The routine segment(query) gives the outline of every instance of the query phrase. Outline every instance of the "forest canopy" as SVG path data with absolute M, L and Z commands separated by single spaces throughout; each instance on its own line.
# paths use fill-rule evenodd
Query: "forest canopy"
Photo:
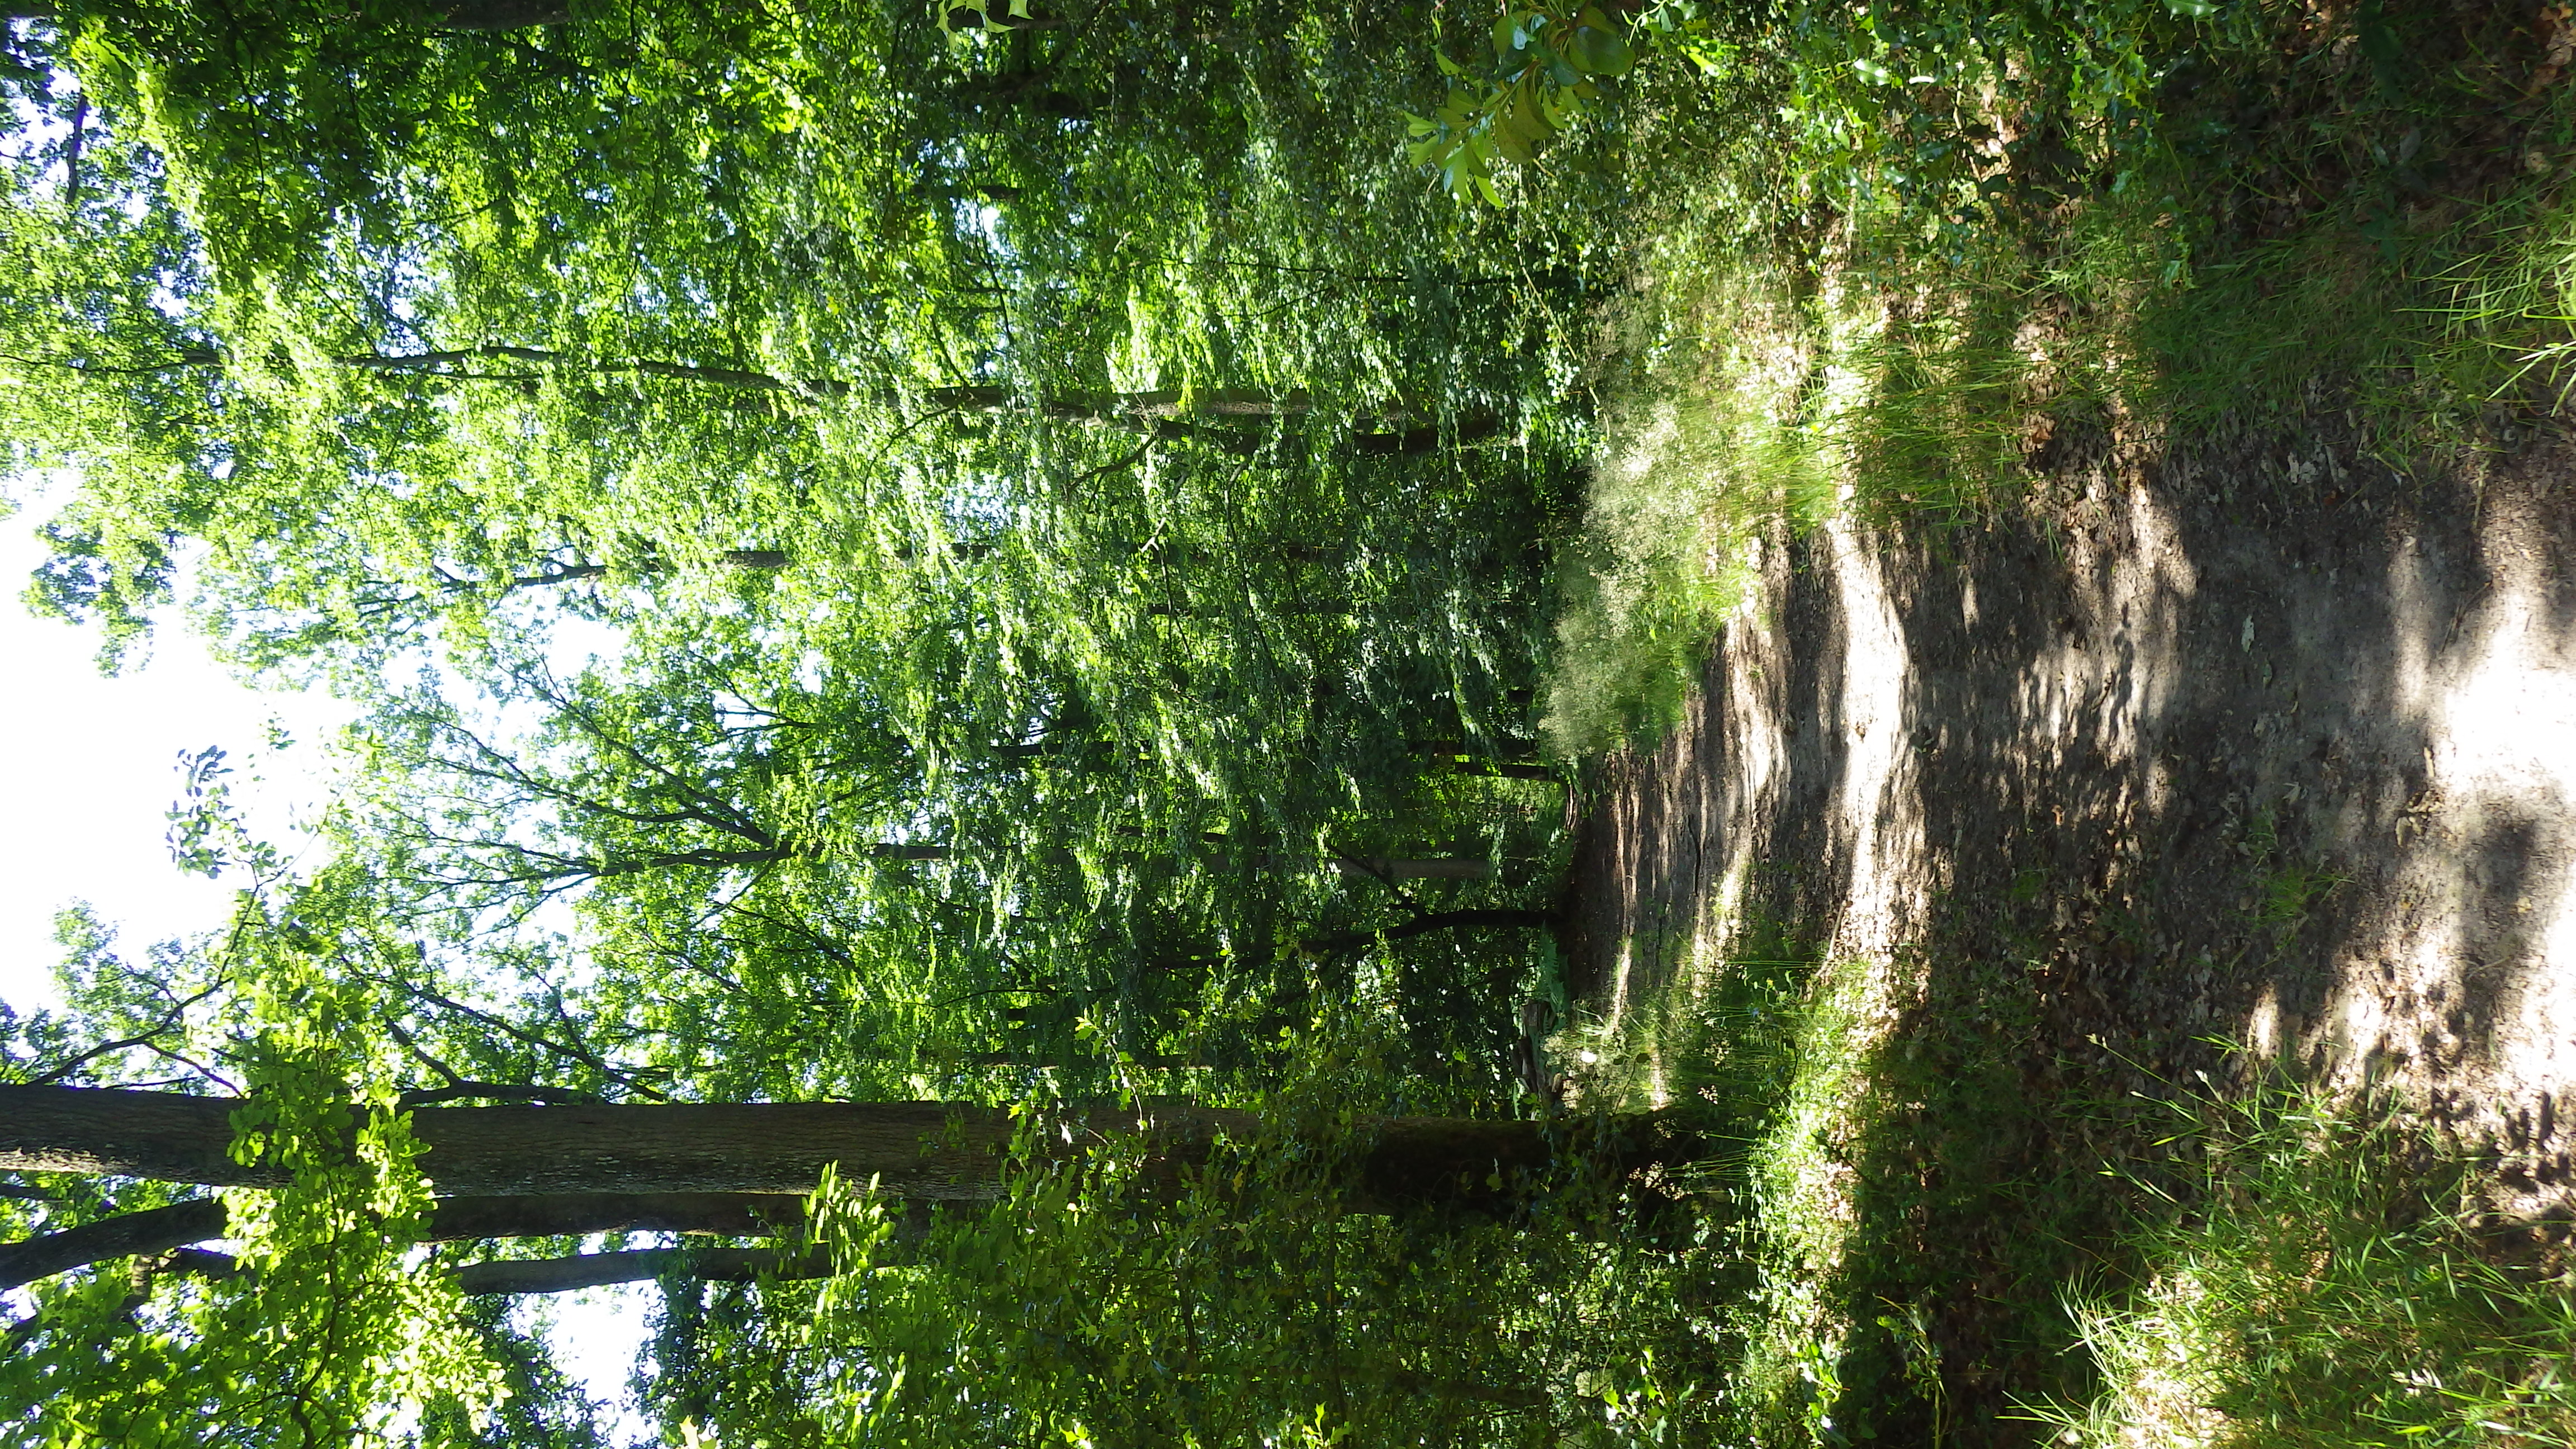
M 46 1443 L 586 1442 L 603 1430 L 492 1294 L 661 1276 L 668 1299 L 648 1400 L 668 1430 L 749 1443 L 835 1438 L 1243 1442 L 1347 1419 L 1526 1418 L 1547 1391 L 1402 1306 L 1485 1273 L 1531 1205 L 1653 1145 L 1586 1150 L 1515 1111 L 1522 999 L 1548 996 L 1561 783 L 1532 726 L 1549 552 L 1579 495 L 1589 422 L 1567 324 L 1603 285 L 1583 227 L 1528 229 L 1444 193 L 1404 151 L 1401 116 L 1442 96 L 1432 11 L 411 4 L 67 6 L 20 10 L 10 26 L 5 420 L 18 478 L 57 480 L 32 604 L 96 630 L 111 670 L 184 618 L 250 680 L 337 690 L 363 707 L 324 850 L 294 868 L 234 816 L 221 752 L 199 757 L 172 838 L 181 865 L 241 883 L 229 930 L 136 953 L 88 916 L 66 917 L 68 1010 L 9 1019 L 12 1281 L 32 1293 L 5 1373 L 12 1432 Z M 470 1181 L 428 1123 L 803 1109 L 887 1103 L 879 1159 L 807 1153 L 796 1167 Z M 1043 1294 L 1096 1299 L 1114 1319 L 1051 1325 Z M 216 1114 L 143 1143 L 136 1124 L 203 1103 Z M 1420 1147 L 1401 1182 L 1374 1168 L 1394 1140 Z M 970 1167 L 922 1175 L 958 1132 Z

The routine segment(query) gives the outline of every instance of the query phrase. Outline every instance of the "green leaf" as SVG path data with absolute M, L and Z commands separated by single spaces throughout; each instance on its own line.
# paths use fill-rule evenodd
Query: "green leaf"
M 1613 76 L 1624 75 L 1633 67 L 1635 59 L 1633 48 L 1626 39 L 1612 32 L 1587 25 L 1575 29 L 1569 49 L 1573 63 L 1590 74 Z

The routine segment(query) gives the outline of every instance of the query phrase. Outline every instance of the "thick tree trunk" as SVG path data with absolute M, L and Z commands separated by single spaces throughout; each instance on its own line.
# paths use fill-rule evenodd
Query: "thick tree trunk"
M 813 1102 L 765 1104 L 570 1105 L 419 1109 L 410 1113 L 413 1133 L 428 1147 L 419 1164 L 441 1196 L 584 1194 L 807 1194 L 828 1167 L 897 1198 L 972 1202 L 996 1197 L 1015 1122 L 1010 1109 L 967 1104 Z M 279 1170 L 232 1159 L 234 1101 L 156 1092 L 0 1085 L 0 1170 L 67 1172 L 234 1186 L 280 1186 Z M 1556 1146 L 1545 1123 L 1452 1118 L 1382 1117 L 1356 1123 L 1361 1142 L 1344 1189 L 1362 1212 L 1501 1204 L 1553 1164 Z M 1075 1156 L 1108 1131 L 1142 1130 L 1161 1173 L 1174 1174 L 1202 1159 L 1217 1136 L 1253 1139 L 1264 1125 L 1254 1113 L 1152 1101 L 1074 1114 L 1042 1139 Z M 1668 1155 L 1653 1123 L 1643 1119 L 1612 1124 L 1612 1137 L 1584 1151 L 1615 1170 Z

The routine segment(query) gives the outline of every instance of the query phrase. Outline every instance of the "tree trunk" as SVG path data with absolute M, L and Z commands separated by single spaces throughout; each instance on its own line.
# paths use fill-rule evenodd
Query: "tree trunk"
M 601 880 L 677 868 L 736 868 L 829 858 L 830 851 L 811 843 L 738 850 L 705 850 L 670 852 L 619 860 L 585 861 L 578 868 L 549 872 L 544 878 L 587 875 Z M 863 848 L 867 855 L 881 859 L 930 862 L 949 860 L 953 853 L 949 847 L 899 843 L 879 843 Z
M 1263 871 L 1299 873 L 1328 869 L 1343 875 L 1380 880 L 1483 880 L 1493 876 L 1493 864 L 1485 858 L 1467 857 L 1408 858 L 1340 856 L 1318 857 L 1276 854 L 1253 857 L 1252 866 Z M 1213 869 L 1228 870 L 1239 857 L 1213 855 L 1206 860 Z
M 633 1231 L 763 1236 L 800 1227 L 806 1215 L 803 1197 L 788 1195 L 699 1193 L 630 1194 L 571 1194 L 445 1198 L 435 1202 L 423 1241 L 452 1241 Z M 0 1244 L 0 1291 L 107 1259 L 157 1254 L 227 1235 L 228 1215 L 222 1198 L 208 1197 L 121 1215 L 16 1243 Z
M 1452 857 L 1412 859 L 1344 856 L 1333 858 L 1330 863 L 1339 874 L 1382 880 L 1478 880 L 1490 878 L 1494 873 L 1493 862 L 1482 858 Z
M 452 1271 L 460 1291 L 470 1296 L 562 1292 L 675 1276 L 726 1282 L 750 1282 L 761 1278 L 806 1279 L 829 1277 L 833 1270 L 829 1254 L 818 1248 L 682 1248 L 606 1252 L 551 1259 L 497 1260 L 460 1266 Z
M 1422 913 L 1409 921 L 1372 931 L 1351 932 L 1316 938 L 1301 943 L 1304 949 L 1322 954 L 1357 949 L 1374 943 L 1402 940 L 1446 930 L 1497 927 L 1531 929 L 1553 926 L 1557 920 L 1550 912 L 1528 909 L 1474 908 Z
M 424 0 L 419 9 L 425 22 L 445 29 L 478 32 L 550 26 L 566 23 L 570 19 L 568 6 L 560 0 Z
M 413 1133 L 427 1148 L 419 1165 L 441 1196 L 536 1196 L 556 1194 L 808 1194 L 832 1165 L 845 1181 L 875 1181 L 880 1192 L 915 1201 L 974 1201 L 995 1199 L 1015 1123 L 1011 1109 L 968 1104 L 807 1102 L 758 1104 L 565 1105 L 419 1109 L 410 1113 Z M 0 1085 L 0 1170 L 83 1173 L 229 1186 L 277 1187 L 286 1176 L 272 1164 L 243 1165 L 232 1158 L 234 1100 L 142 1091 Z M 1546 1123 L 1459 1118 L 1377 1117 L 1354 1124 L 1360 1140 L 1343 1190 L 1359 1212 L 1503 1205 L 1554 1164 L 1557 1144 Z M 1039 1140 L 1069 1158 L 1109 1131 L 1142 1130 L 1156 1175 L 1171 1178 L 1203 1158 L 1218 1136 L 1249 1140 L 1263 1131 L 1256 1113 L 1151 1100 L 1077 1112 Z M 1665 1159 L 1676 1145 L 1653 1119 L 1619 1119 L 1586 1155 L 1615 1171 Z
M 1187 393 L 1176 390 L 1065 393 L 1029 400 L 1004 385 L 971 385 L 933 389 L 924 397 L 931 405 L 966 411 L 997 411 L 1024 406 L 1046 415 L 1084 421 L 1101 421 L 1116 417 L 1176 418 L 1194 415 L 1253 417 L 1303 415 L 1314 406 L 1303 394 L 1280 395 L 1248 390 L 1212 389 Z

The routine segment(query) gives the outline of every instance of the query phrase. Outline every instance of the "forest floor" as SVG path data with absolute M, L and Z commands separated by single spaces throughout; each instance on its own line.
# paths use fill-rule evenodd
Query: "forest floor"
M 2049 1365 L 2074 1345 L 2062 1295 L 2127 1271 L 2116 1245 L 2138 1197 L 2125 1166 L 2150 1159 L 2179 1096 L 2286 1077 L 2339 1092 L 2385 1088 L 2486 1165 L 2489 1219 L 2541 1241 L 2563 1240 L 2576 1168 L 2576 439 L 2552 426 L 2498 424 L 2477 456 L 2410 474 L 2371 457 L 2336 414 L 2304 430 L 2164 441 L 2069 429 L 2031 439 L 2027 495 L 1976 520 L 1844 521 L 1763 541 L 1756 586 L 1713 646 L 1683 720 L 1664 739 L 1589 767 L 1581 788 L 1564 962 L 1583 1041 L 1627 1043 L 1591 1073 L 1667 1099 L 1708 1076 L 1677 1057 L 1709 1049 L 1706 1036 L 1656 1027 L 1728 997 L 1730 980 L 1789 961 L 1860 974 L 1842 1029 L 1860 1070 L 1849 1107 L 1817 1118 L 1818 1166 L 1850 1233 L 1883 1261 L 1839 1268 L 1847 1317 L 1908 1303 L 1944 1367 L 1953 1443 L 2028 1441 L 2008 1422 L 2014 1401 L 2068 1380 Z

